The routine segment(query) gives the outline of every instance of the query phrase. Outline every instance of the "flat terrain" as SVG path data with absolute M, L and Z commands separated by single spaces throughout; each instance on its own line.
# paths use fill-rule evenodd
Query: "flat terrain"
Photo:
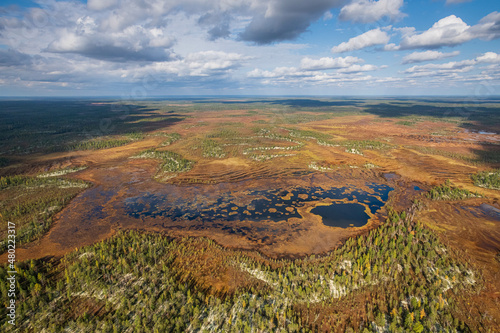
M 0 174 L 3 178 L 0 191 L 0 235 L 6 240 L 8 220 L 15 222 L 18 234 L 17 261 L 36 259 L 41 263 L 73 256 L 74 251 L 123 236 L 125 231 L 160 233 L 184 243 L 186 236 L 214 241 L 228 259 L 243 253 L 274 270 L 312 255 L 319 255 L 339 265 L 337 251 L 364 237 L 381 233 L 383 239 L 387 221 L 396 212 L 407 214 L 400 226 L 410 238 L 408 248 L 417 258 L 422 255 L 417 235 L 422 227 L 440 242 L 457 271 L 465 264 L 475 275 L 475 283 L 464 282 L 467 291 L 451 287 L 440 289 L 443 295 L 427 294 L 427 298 L 447 296 L 454 309 L 439 320 L 439 326 L 474 331 L 494 331 L 500 328 L 500 190 L 479 185 L 471 177 L 482 172 L 491 173 L 500 166 L 500 102 L 495 100 L 461 101 L 446 99 L 393 100 L 267 99 L 230 99 L 224 100 L 175 100 L 122 103 L 111 101 L 0 101 L 2 119 L 7 119 L 0 127 Z M 423 306 L 416 319 L 403 298 L 397 307 L 389 299 L 391 287 L 364 287 L 354 279 L 348 284 L 349 302 L 360 307 L 360 312 L 344 318 L 340 313 L 341 304 L 309 301 L 292 302 L 294 318 L 313 330 L 342 329 L 381 326 L 379 313 L 387 315 L 388 328 L 392 309 L 404 311 L 394 325 L 418 331 L 417 321 L 424 323 L 430 310 Z M 202 273 L 189 273 L 193 287 L 213 293 L 234 293 L 251 288 L 265 290 L 273 285 L 257 268 L 237 269 L 229 264 L 225 276 L 209 278 Z M 456 198 L 443 193 L 434 198 L 429 191 L 444 184 L 464 197 Z M 85 304 L 94 317 L 101 318 L 107 314 L 90 298 Z M 411 266 L 411 274 L 419 276 L 428 270 L 434 272 L 436 263 L 428 267 Z M 379 293 L 388 299 L 373 308 L 366 306 Z M 387 275 L 379 277 L 381 282 L 393 277 L 395 268 L 388 267 Z M 347 261 L 362 263 L 364 257 L 355 258 L 363 246 Z M 54 122 L 44 118 L 53 113 L 58 116 Z M 0 261 L 7 262 L 6 244 Z M 285 327 L 281 319 L 276 319 L 275 327 Z M 211 255 L 204 261 L 209 270 Z M 193 260 L 201 260 L 196 249 Z M 438 289 L 435 279 L 428 283 Z M 410 313 L 412 323 L 404 323 Z M 465 279 L 464 273 L 452 279 Z

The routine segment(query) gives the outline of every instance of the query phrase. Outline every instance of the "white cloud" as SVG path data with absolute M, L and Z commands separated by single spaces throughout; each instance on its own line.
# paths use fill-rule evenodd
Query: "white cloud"
M 500 12 L 495 11 L 482 18 L 477 25 L 475 25 L 470 28 L 470 32 L 475 38 L 479 38 L 485 40 L 491 40 L 495 39 L 500 38 Z
M 467 24 L 460 18 L 454 15 L 451 15 L 440 20 L 427 30 L 421 33 L 416 33 L 412 30 L 408 30 L 404 32 L 399 48 L 404 49 L 429 48 L 439 48 L 445 46 L 452 46 L 459 45 L 474 39 L 492 40 L 500 37 L 500 12 L 493 12 L 479 20 L 478 24 L 471 26 Z
M 102 23 L 107 30 L 118 31 L 142 21 L 161 22 L 171 14 L 182 12 L 188 16 L 195 15 L 201 18 L 198 24 L 203 25 L 212 40 L 229 37 L 232 31 L 231 26 L 232 22 L 242 17 L 246 17 L 245 25 L 238 33 L 239 37 L 243 40 L 260 44 L 265 44 L 294 39 L 307 30 L 311 23 L 321 18 L 326 12 L 343 4 L 344 0 L 310 0 L 306 2 L 302 0 L 275 0 L 271 1 L 255 0 L 163 0 L 123 0 L 119 1 L 113 0 L 89 0 L 88 8 L 99 12 L 108 11 Z
M 97 31 L 93 27 L 89 20 L 84 20 L 85 24 L 73 31 L 69 29 L 63 29 L 59 34 L 59 38 L 50 43 L 44 51 L 55 53 L 68 53 L 77 54 L 94 59 L 123 62 L 130 61 L 159 61 L 172 60 L 177 58 L 169 49 L 174 45 L 175 39 L 171 36 L 164 36 L 162 32 L 158 29 L 150 30 L 138 25 L 131 26 L 118 33 L 102 33 Z
M 87 15 L 94 18 L 98 27 L 102 31 L 116 33 L 135 25 L 142 25 L 150 27 L 166 26 L 171 16 L 181 13 L 187 16 L 194 16 L 198 18 L 197 26 L 202 26 L 206 33 L 211 39 L 235 37 L 236 35 L 243 40 L 260 44 L 267 44 L 294 39 L 306 31 L 311 24 L 322 17 L 328 18 L 328 13 L 331 9 L 340 7 L 344 2 L 343 0 L 310 0 L 306 2 L 302 0 L 274 0 L 270 1 L 256 0 L 147 0 L 88 0 L 86 5 L 79 2 L 69 1 L 44 0 L 39 3 L 50 13 L 44 17 L 61 26 L 71 22 L 66 15 L 78 12 L 80 16 Z M 32 13 L 41 12 L 40 8 L 31 8 Z M 60 10 L 65 7 L 65 11 Z
M 131 86 L 140 84 L 146 77 L 154 77 L 159 84 L 158 94 L 179 92 L 193 93 L 209 91 L 214 94 L 243 88 L 250 93 L 269 93 L 268 88 L 261 85 L 265 80 L 281 89 L 280 93 L 302 93 L 302 87 L 313 86 L 309 92 L 337 92 L 341 90 L 321 90 L 321 85 L 351 86 L 356 92 L 371 84 L 381 91 L 385 88 L 383 82 L 391 82 L 406 85 L 413 80 L 427 89 L 427 84 L 436 78 L 451 84 L 457 80 L 478 80 L 482 78 L 499 78 L 499 63 L 494 42 L 488 49 L 485 42 L 477 50 L 476 64 L 435 65 L 428 67 L 413 67 L 412 73 L 400 73 L 398 77 L 383 78 L 384 66 L 367 64 L 361 59 L 353 56 L 327 57 L 313 53 L 316 45 L 276 42 L 295 38 L 308 28 L 311 22 L 331 26 L 335 22 L 321 22 L 340 11 L 335 9 L 345 4 L 344 15 L 349 14 L 349 6 L 356 3 L 366 5 L 352 21 L 370 21 L 378 17 L 396 19 L 404 8 L 395 1 L 301 0 L 101 0 L 75 1 L 41 0 L 36 2 L 40 8 L 2 7 L 0 17 L 0 43 L 8 48 L 0 51 L 0 80 L 4 93 L 16 85 L 53 88 L 67 86 L 67 93 L 81 89 L 90 93 L 127 92 Z M 477 38 L 488 41 L 499 37 L 500 13 L 493 12 L 477 22 L 464 22 L 456 17 L 456 25 L 466 29 L 456 31 L 447 24 L 441 28 L 443 33 L 434 40 L 412 27 L 374 29 L 334 47 L 332 52 L 346 52 L 372 46 L 389 50 L 425 48 L 429 49 Z M 430 51 L 407 55 L 403 61 L 409 63 L 441 59 L 458 52 Z M 400 36 L 401 40 L 419 37 L 420 43 L 404 45 L 397 42 L 388 44 L 390 40 Z M 343 32 L 332 26 L 332 32 L 343 36 L 351 29 L 346 26 Z M 383 61 L 387 54 L 372 54 L 371 59 Z M 289 85 L 295 85 L 301 89 L 288 91 Z M 390 8 L 380 8 L 382 3 L 392 4 Z M 432 26 L 428 32 L 436 33 Z M 487 74 L 476 75 L 481 70 Z M 423 76 L 414 79 L 409 76 Z
M 415 63 L 427 61 L 436 60 L 452 57 L 459 55 L 460 53 L 459 51 L 455 51 L 447 53 L 443 53 L 438 51 L 434 51 L 428 50 L 427 51 L 419 52 L 414 52 L 410 54 L 405 56 L 402 63 L 405 64 Z
M 472 59 L 473 60 L 465 60 L 457 62 L 451 62 L 440 64 L 434 64 L 418 65 L 411 67 L 404 71 L 405 74 L 410 74 L 414 77 L 448 75 L 466 72 L 472 70 L 474 65 L 476 64 L 476 60 Z
M 272 70 L 262 70 L 257 68 L 247 73 L 247 77 L 265 79 L 267 83 L 286 82 L 297 82 L 300 80 L 305 83 L 317 82 L 330 83 L 340 83 L 341 79 L 346 82 L 359 81 L 359 75 L 365 72 L 378 70 L 380 67 L 369 64 L 360 65 L 364 60 L 356 57 L 348 56 L 335 58 L 325 57 L 318 59 L 312 59 L 308 57 L 303 58 L 299 67 L 277 67 Z M 352 76 L 347 76 L 348 73 Z M 327 70 L 330 72 L 323 72 Z
M 435 23 L 432 27 L 423 33 L 404 36 L 401 41 L 400 45 L 402 49 L 437 47 L 458 45 L 470 40 L 474 37 L 467 31 L 470 27 L 460 18 L 454 15 L 449 16 L 444 18 Z
M 204 75 L 212 73 L 215 71 L 226 71 L 241 66 L 242 62 L 250 59 L 250 57 L 235 53 L 228 53 L 220 51 L 203 51 L 198 53 L 189 54 L 183 62 L 188 66 L 191 71 L 189 75 Z
M 403 37 L 409 36 L 415 34 L 416 29 L 413 27 L 403 27 L 399 28 L 395 28 L 392 30 L 398 31 L 402 36 Z
M 320 70 L 333 69 L 344 68 L 348 67 L 353 64 L 364 62 L 364 60 L 356 57 L 350 56 L 345 57 L 339 57 L 337 58 L 325 57 L 318 59 L 313 59 L 306 57 L 301 60 L 301 68 L 305 70 Z
M 345 42 L 333 47 L 331 50 L 334 53 L 341 53 L 360 49 L 376 45 L 386 44 L 390 39 L 389 35 L 384 31 L 379 28 L 375 28 L 377 29 L 370 30 L 362 34 L 352 38 Z
M 374 65 L 368 64 L 363 65 L 355 64 L 348 67 L 343 68 L 339 69 L 338 73 L 356 73 L 370 71 L 374 71 L 380 68 Z
M 147 68 L 152 70 L 169 74 L 174 74 L 178 76 L 200 76 L 219 75 L 224 74 L 233 69 L 240 67 L 245 60 L 249 60 L 250 57 L 235 53 L 228 53 L 220 51 L 201 51 L 203 52 L 192 53 L 186 56 L 185 59 L 175 61 L 163 62 L 158 62 L 153 64 Z
M 338 71 L 330 73 L 321 72 L 301 71 L 294 67 L 278 67 L 271 71 L 263 71 L 259 69 L 255 69 L 247 74 L 249 78 L 262 79 L 261 83 L 267 85 L 279 85 L 286 84 L 292 86 L 297 85 L 301 86 L 305 85 L 320 86 L 328 85 L 343 86 L 351 86 L 361 82 L 369 82 L 374 78 L 369 75 L 363 75 L 363 70 L 350 71 L 346 68 L 345 72 Z
M 492 52 L 487 52 L 481 56 L 477 57 L 476 60 L 481 63 L 500 63 L 500 54 L 499 54 Z
M 309 72 L 300 70 L 295 67 L 277 67 L 272 71 L 266 70 L 254 69 L 248 73 L 248 77 L 259 78 L 269 78 L 290 77 L 303 77 L 315 75 Z
M 388 43 L 390 44 L 386 44 L 383 48 L 384 51 L 396 51 L 400 49 L 400 47 L 393 43 Z
M 341 9 L 339 17 L 342 20 L 365 23 L 375 22 L 386 16 L 393 20 L 399 19 L 407 15 L 401 13 L 400 9 L 403 5 L 403 0 L 381 0 L 377 1 L 363 0 L 353 0 Z

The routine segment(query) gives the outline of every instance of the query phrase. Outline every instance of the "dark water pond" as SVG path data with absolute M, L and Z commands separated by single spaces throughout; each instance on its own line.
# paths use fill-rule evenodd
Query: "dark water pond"
M 322 216 L 322 223 L 328 226 L 345 228 L 352 227 L 360 227 L 366 224 L 366 223 L 369 218 L 365 211 L 365 207 L 359 204 L 353 203 L 343 203 L 339 204 L 335 203 L 327 206 L 318 206 L 311 210 L 311 213 Z
M 179 197 L 172 193 L 159 193 L 149 194 L 127 198 L 125 202 L 127 214 L 136 218 L 147 217 L 164 217 L 175 221 L 180 220 L 195 220 L 211 222 L 219 220 L 230 221 L 283 221 L 293 217 L 302 218 L 296 209 L 308 202 L 321 202 L 327 199 L 337 200 L 345 198 L 350 201 L 355 199 L 359 202 L 367 205 L 372 213 L 378 211 L 385 203 L 392 188 L 386 185 L 372 183 L 367 185 L 369 191 L 356 190 L 345 188 L 331 188 L 327 190 L 320 187 L 303 188 L 299 187 L 285 190 L 280 189 L 240 191 L 236 193 L 231 192 L 218 194 L 197 192 L 193 189 L 184 191 L 191 191 L 188 196 Z M 332 205 L 336 211 L 323 219 L 325 224 L 331 226 L 345 226 L 348 220 L 347 228 L 351 225 L 358 226 L 365 225 L 369 217 L 364 211 L 364 206 L 357 204 L 348 204 L 341 203 Z M 185 198 L 193 198 L 188 202 Z M 356 208 L 348 208 L 354 205 Z

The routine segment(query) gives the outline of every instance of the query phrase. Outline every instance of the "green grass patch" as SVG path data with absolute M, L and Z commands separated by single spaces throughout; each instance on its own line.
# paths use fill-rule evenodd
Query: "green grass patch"
M 402 120 L 404 121 L 398 121 L 394 124 L 400 125 L 407 126 L 413 126 L 418 122 L 414 121 Z

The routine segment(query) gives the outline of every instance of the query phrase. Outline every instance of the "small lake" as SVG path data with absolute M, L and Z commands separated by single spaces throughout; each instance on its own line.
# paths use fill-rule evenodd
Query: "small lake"
M 366 224 L 367 221 L 370 217 L 366 214 L 364 206 L 356 203 L 334 203 L 327 206 L 318 206 L 311 210 L 311 213 L 321 216 L 323 224 L 328 226 L 345 228 L 352 227 L 360 227 Z
M 174 193 L 150 193 L 125 199 L 125 210 L 128 215 L 139 219 L 143 217 L 166 218 L 176 221 L 186 220 L 203 222 L 226 221 L 285 221 L 291 218 L 302 218 L 297 209 L 308 203 L 331 203 L 331 200 L 341 200 L 354 201 L 359 203 L 335 203 L 328 206 L 319 206 L 314 208 L 312 213 L 322 216 L 324 225 L 347 228 L 353 226 L 358 227 L 366 224 L 369 218 L 365 211 L 364 203 L 373 215 L 384 206 L 392 187 L 382 184 L 371 183 L 366 185 L 368 191 L 343 187 L 325 189 L 321 187 L 296 187 L 288 189 L 250 190 L 222 192 L 211 192 L 205 188 L 197 192 L 197 187 L 183 187 L 183 195 L 180 197 Z

